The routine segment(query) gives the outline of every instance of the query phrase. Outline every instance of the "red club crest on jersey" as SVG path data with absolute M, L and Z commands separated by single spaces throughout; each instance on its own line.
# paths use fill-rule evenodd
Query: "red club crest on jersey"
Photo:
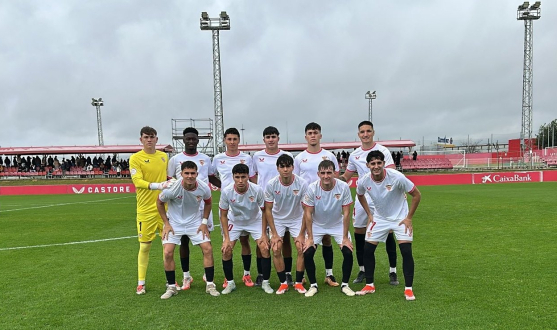
M 221 164 L 225 164 L 225 160 L 221 160 L 220 163 Z
M 366 188 L 369 192 L 372 188 L 373 187 L 366 187 Z
M 250 196 L 247 198 L 251 201 L 249 202 L 254 202 L 255 201 L 255 197 L 254 196 Z
M 293 194 L 296 195 L 300 194 L 299 193 L 299 190 L 293 190 Z
M 264 162 L 265 159 L 263 158 L 259 158 L 259 162 Z
M 200 202 L 202 198 L 202 196 L 198 196 L 200 195 L 196 196 L 197 201 Z
M 231 203 L 235 203 L 235 199 L 231 199 L 230 201 Z
M 335 194 L 334 197 L 338 200 L 340 200 L 341 194 Z
M 183 198 L 183 196 L 181 195 L 177 197 L 177 199 L 182 200 Z
M 317 196 L 315 197 L 317 200 L 321 200 L 321 196 Z
M 166 161 L 164 157 L 161 157 L 162 162 L 164 163 Z
M 392 189 L 392 185 L 386 185 L 386 189 L 389 191 L 393 190 Z
M 203 166 L 205 162 L 204 160 L 201 160 L 199 161 L 201 166 Z
M 240 160 L 240 163 L 243 164 L 245 163 L 245 160 L 241 159 L 243 160 Z
M 280 195 L 280 191 L 276 191 L 274 192 L 278 195 Z

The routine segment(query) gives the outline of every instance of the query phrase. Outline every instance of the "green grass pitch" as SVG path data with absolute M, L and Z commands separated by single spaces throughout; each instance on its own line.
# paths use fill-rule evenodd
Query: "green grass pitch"
M 348 329 L 377 327 L 384 328 L 446 329 L 451 328 L 500 329 L 547 329 L 556 327 L 557 304 L 555 279 L 557 260 L 554 238 L 557 231 L 557 183 L 510 183 L 506 184 L 420 187 L 422 202 L 414 218 L 415 240 L 413 247 L 416 266 L 414 288 L 417 301 L 407 302 L 403 296 L 403 284 L 396 287 L 388 285 L 388 263 L 383 244 L 376 250 L 376 293 L 361 297 L 346 297 L 338 289 L 323 285 L 324 271 L 320 248 L 315 256 L 320 292 L 314 298 L 306 298 L 292 290 L 281 296 L 265 294 L 260 288 L 248 288 L 239 282 L 237 290 L 228 296 L 212 297 L 204 293 L 202 258 L 199 248 L 193 246 L 190 267 L 194 281 L 191 289 L 165 301 L 161 300 L 165 281 L 160 240 L 153 245 L 147 277 L 147 295 L 135 295 L 138 247 L 135 220 L 135 196 L 118 194 L 90 195 L 4 196 L 0 198 L 0 329 L 56 328 L 83 329 L 172 329 L 176 328 L 267 329 L 293 328 Z M 212 234 L 215 260 L 215 280 L 220 289 L 223 278 L 220 250 L 221 240 L 218 230 Z M 235 278 L 241 278 L 242 271 L 239 245 L 234 252 Z M 340 251 L 335 250 L 335 275 L 340 279 L 342 258 Z M 276 289 L 279 283 L 273 266 L 271 285 Z M 402 283 L 402 259 L 399 254 L 397 270 Z M 182 277 L 177 258 L 177 280 Z M 352 280 L 358 272 L 355 260 Z M 213 202 L 215 211 L 218 196 L 216 192 Z M 363 285 L 350 284 L 355 291 Z M 251 272 L 256 273 L 254 257 Z

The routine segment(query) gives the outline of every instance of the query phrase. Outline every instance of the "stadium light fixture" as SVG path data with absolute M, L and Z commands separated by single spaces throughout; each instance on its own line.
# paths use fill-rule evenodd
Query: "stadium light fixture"
M 375 99 L 376 99 L 376 91 L 370 92 L 371 91 L 367 91 L 365 95 L 365 99 L 369 99 L 369 113 L 368 117 L 370 122 L 374 122 L 372 120 L 372 100 Z
M 93 98 L 91 104 L 96 108 L 97 114 L 97 118 L 98 136 L 99 146 L 104 146 L 103 133 L 102 128 L 101 109 L 100 107 L 104 106 L 104 102 L 101 97 L 97 99 Z

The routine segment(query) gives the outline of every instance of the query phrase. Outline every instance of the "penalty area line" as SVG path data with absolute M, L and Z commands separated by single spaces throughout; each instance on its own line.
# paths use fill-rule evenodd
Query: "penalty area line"
M 35 248 L 40 248 L 58 246 L 74 245 L 78 244 L 82 244 L 93 243 L 111 241 L 127 239 L 132 238 L 137 238 L 137 234 L 133 236 L 129 236 L 113 238 L 102 239 L 72 242 L 63 243 L 47 244 L 43 245 L 23 246 L 18 247 L 0 248 L 0 251 L 17 250 Z

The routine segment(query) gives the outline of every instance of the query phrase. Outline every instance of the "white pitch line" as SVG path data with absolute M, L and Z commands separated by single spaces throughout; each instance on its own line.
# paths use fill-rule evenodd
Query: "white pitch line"
M 122 197 L 107 199 L 91 201 L 78 202 L 68 203 L 51 204 L 49 205 L 38 206 L 23 208 L 18 209 L 0 210 L 0 213 L 8 212 L 25 210 L 36 209 L 52 207 L 59 206 L 73 205 L 80 204 L 86 204 L 100 202 L 115 200 L 127 198 L 132 198 L 129 196 L 125 197 Z
M 102 239 L 94 240 L 82 241 L 63 243 L 48 244 L 44 245 L 24 246 L 16 247 L 4 248 L 0 248 L 0 251 L 15 250 L 34 248 L 41 248 L 45 247 L 62 246 L 80 244 L 92 243 L 110 241 L 126 239 L 131 238 L 137 238 L 137 234 L 133 236 L 120 237 L 114 238 Z

